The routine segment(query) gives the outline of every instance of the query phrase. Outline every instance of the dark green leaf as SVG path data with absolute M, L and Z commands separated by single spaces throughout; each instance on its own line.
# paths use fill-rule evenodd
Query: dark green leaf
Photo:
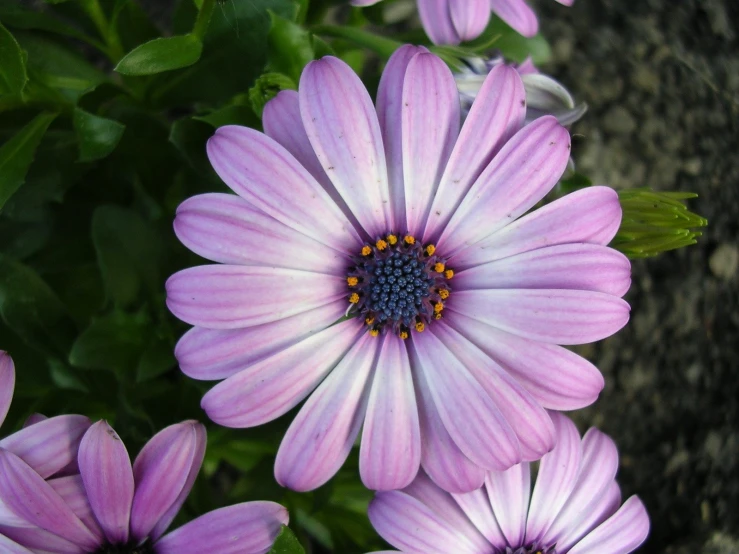
M 205 122 L 215 128 L 231 124 L 247 126 L 256 128 L 260 125 L 259 121 L 251 107 L 251 103 L 247 94 L 236 96 L 228 105 L 206 114 L 193 117 L 194 120 Z
M 261 118 L 264 107 L 268 101 L 275 97 L 281 90 L 294 89 L 298 88 L 294 81 L 287 76 L 279 73 L 265 73 L 257 79 L 256 83 L 249 91 L 249 97 L 252 108 L 257 115 Z
M 551 59 L 551 50 L 549 45 L 545 38 L 540 34 L 530 38 L 523 37 L 506 24 L 499 18 L 495 18 L 486 31 L 493 36 L 500 36 L 495 42 L 495 46 L 509 60 L 520 63 L 530 56 L 535 64 L 540 64 L 545 63 Z
M 114 120 L 95 115 L 76 107 L 74 114 L 73 123 L 79 142 L 79 161 L 84 162 L 92 161 L 106 157 L 114 150 L 122 136 L 126 126 Z
M 305 551 L 289 527 L 283 525 L 281 530 L 272 548 L 267 554 L 305 554 Z
M 28 79 L 23 54 L 19 44 L 10 32 L 0 23 L 0 94 L 20 94 L 22 91 Z
M 204 173 L 210 171 L 210 164 L 207 159 L 206 152 L 206 142 L 213 134 L 213 130 L 211 126 L 201 121 L 197 121 L 189 117 L 175 121 L 172 125 L 170 133 L 169 140 L 181 153 L 186 160 L 196 169 Z
M 268 37 L 269 47 L 268 59 L 271 69 L 278 73 L 282 73 L 290 77 L 293 81 L 298 82 L 303 69 L 307 63 L 313 60 L 315 56 L 310 33 L 298 25 L 270 11 L 270 16 L 272 22 Z
M 60 360 L 52 359 L 49 362 L 49 369 L 52 380 L 57 387 L 64 390 L 77 390 L 83 392 L 90 392 L 87 386 L 82 380 L 75 370 L 68 366 Z
M 174 367 L 176 363 L 173 352 L 174 346 L 168 340 L 158 337 L 154 337 L 144 351 L 138 365 L 136 378 L 137 382 L 144 382 L 154 378 Z
M 56 114 L 44 112 L 40 114 L 4 144 L 0 148 L 0 210 L 6 202 L 24 182 L 29 168 L 34 158 L 35 152 L 50 123 L 54 120 Z
M 196 37 L 190 34 L 156 39 L 139 46 L 124 56 L 114 70 L 122 74 L 134 76 L 151 75 L 186 67 L 196 63 L 200 58 L 202 51 L 202 42 Z

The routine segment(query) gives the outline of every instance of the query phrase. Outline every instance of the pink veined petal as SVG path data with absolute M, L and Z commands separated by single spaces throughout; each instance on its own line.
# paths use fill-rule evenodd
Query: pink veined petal
M 556 410 L 569 410 L 578 409 L 592 404 L 597 398 L 604 385 L 604 379 L 601 373 L 592 363 L 563 347 L 522 338 L 453 312 L 449 310 L 444 317 L 447 323 L 456 329 L 495 360 L 508 372 L 512 374 L 543 407 Z
M 212 261 L 228 264 L 275 267 L 344 276 L 348 260 L 345 255 L 290 228 L 253 207 L 240 197 L 230 194 L 211 193 L 191 197 L 179 205 L 174 223 L 174 230 L 181 242 L 191 250 Z
M 1 427 L 7 415 L 13 396 L 15 380 L 15 372 L 13 360 L 5 351 L 0 350 L 0 425 Z
M 504 552 L 507 545 L 506 539 L 493 513 L 489 498 L 484 488 L 481 488 L 465 493 L 452 494 L 453 498 L 476 528 L 487 540 L 491 544 L 499 551 Z
M 131 537 L 138 542 L 149 536 L 164 518 L 169 524 L 176 514 L 172 514 L 172 507 L 182 503 L 183 499 L 182 493 L 186 496 L 195 479 L 191 476 L 194 469 L 196 474 L 202 463 L 206 440 L 204 427 L 196 421 L 186 421 L 165 428 L 149 440 L 136 458 L 133 467 L 135 490 L 131 512 L 130 527 Z M 160 533 L 164 530 L 159 527 Z
M 432 205 L 423 238 L 424 242 L 435 242 L 468 191 L 503 145 L 522 127 L 526 112 L 526 98 L 523 84 L 516 70 L 503 64 L 496 67 L 488 74 L 479 92 L 465 121 L 445 169 Z
M 460 530 L 455 528 L 419 500 L 401 491 L 386 491 L 377 493 L 368 508 L 368 516 L 375 530 L 389 543 L 404 552 L 422 552 L 428 554 L 480 554 L 473 542 Z
M 620 226 L 622 211 L 616 191 L 606 186 L 594 186 L 571 193 L 526 215 L 475 244 L 453 255 L 453 264 L 459 269 L 473 266 L 549 246 L 572 243 L 586 243 L 606 245 L 612 240 Z
M 598 498 L 597 502 L 591 504 L 590 508 L 586 514 L 578 520 L 577 524 L 566 530 L 560 537 L 557 543 L 558 547 L 564 552 L 567 552 L 572 546 L 615 513 L 621 505 L 621 491 L 616 481 L 612 481 L 608 487 L 606 492 Z M 543 540 L 547 540 L 546 533 Z
M 201 405 L 211 419 L 220 425 L 239 428 L 256 426 L 272 420 L 287 412 L 307 396 L 328 374 L 365 330 L 356 319 L 351 319 L 328 328 L 272 356 L 262 360 L 218 384 L 203 397 Z
M 455 290 L 496 289 L 570 289 L 595 291 L 621 297 L 625 294 L 631 284 L 631 266 L 627 257 L 615 250 L 604 246 L 589 244 L 565 244 L 538 249 L 474 267 L 455 274 L 454 283 Z
M 208 156 L 217 173 L 229 187 L 255 207 L 291 228 L 341 252 L 354 252 L 361 243 L 356 230 L 328 194 L 306 169 L 281 145 L 269 137 L 250 128 L 235 126 L 226 126 L 218 129 L 207 143 Z
M 541 459 L 536 481 L 531 500 L 526 531 L 526 544 L 537 543 L 544 535 L 566 501 L 575 486 L 580 469 L 581 459 L 581 451 L 580 436 L 577 429 L 570 419 L 561 414 L 554 412 L 551 416 L 556 428 L 557 440 L 556 447 Z
M 529 507 L 530 489 L 530 467 L 528 462 L 515 465 L 504 472 L 492 471 L 487 473 L 485 483 L 491 505 L 496 519 L 509 545 L 522 545 L 525 534 L 527 512 Z
M 574 4 L 574 0 L 555 0 L 559 3 L 568 7 L 573 5 Z M 363 0 L 358 0 L 361 1 Z M 375 0 L 370 0 L 373 1 Z
M 382 0 L 350 0 L 352 5 L 361 7 L 373 5 L 377 3 Z
M 165 536 L 155 543 L 156 554 L 201 554 L 205 552 L 211 552 L 215 554 L 263 554 L 271 548 L 283 524 L 287 526 L 289 519 L 287 510 L 277 503 L 263 502 L 247 502 L 215 510 L 199 517 Z
M 49 553 L 58 554 L 87 554 L 87 551 L 82 547 L 66 540 L 56 535 L 37 527 L 13 527 L 5 525 L 0 525 L 0 536 L 4 536 L 22 546 L 29 549 L 35 554 L 45 554 Z M 5 552 L 0 549 L 0 552 Z
M 492 359 L 463 336 L 448 325 L 440 325 L 434 331 L 449 349 L 469 371 L 490 397 L 501 412 L 506 421 L 514 431 L 521 449 L 523 461 L 533 461 L 539 459 L 553 448 L 556 442 L 555 429 L 549 415 L 524 388 Z
M 414 349 L 409 350 L 419 412 L 419 418 L 421 429 L 421 445 L 422 449 L 421 464 L 424 470 L 435 483 L 444 490 L 451 492 L 466 492 L 480 488 L 484 482 L 485 471 L 468 459 L 454 442 L 443 424 L 433 400 L 432 394 L 423 372 L 420 368 L 421 363 Z
M 365 413 L 369 392 L 367 383 L 373 369 L 379 340 L 365 333 L 357 341 L 310 397 L 291 424 L 282 441 L 275 462 L 275 478 L 282 486 L 299 491 L 313 490 L 326 483 L 342 466 L 349 454 L 359 432 Z
M 321 164 L 337 190 L 364 229 L 372 238 L 385 234 L 393 220 L 389 198 L 388 178 L 383 144 L 377 115 L 368 92 L 359 78 L 347 64 L 336 58 L 328 56 L 310 63 L 303 70 L 299 86 L 300 110 L 307 135 Z
M 449 5 L 452 21 L 459 37 L 462 42 L 472 40 L 478 37 L 485 29 L 489 23 L 491 11 L 490 6 L 490 0 L 465 0 L 463 1 L 452 1 Z
M 64 415 L 50 418 L 40 421 L 13 434 L 0 441 L 0 447 L 14 453 L 26 463 L 43 478 L 50 477 L 77 459 L 78 448 L 81 438 L 91 423 L 88 418 L 80 415 Z
M 538 31 L 538 22 L 536 15 L 524 0 L 490 0 L 491 10 L 517 32 L 526 37 L 532 37 L 536 35 Z
M 30 524 L 56 535 L 90 551 L 95 551 L 100 543 L 93 533 L 82 523 L 48 483 L 20 458 L 11 452 L 0 448 L 0 501 L 10 510 Z
M 465 455 L 476 464 L 486 469 L 506 469 L 521 460 L 521 451 L 515 434 L 493 401 L 460 360 L 456 358 L 434 333 L 434 328 L 422 333 L 413 334 L 413 345 L 419 357 L 420 367 L 428 384 L 436 407 L 445 427 L 456 444 Z
M 0 552 L 3 552 L 5 554 L 32 554 L 32 552 L 24 547 L 18 544 L 6 537 L 0 534 Z
M 174 315 L 187 323 L 215 329 L 229 329 L 258 325 L 275 321 L 326 305 L 346 295 L 346 281 L 340 277 L 289 269 L 224 265 L 208 265 L 188 268 L 175 273 L 166 281 L 167 305 Z
M 403 177 L 402 128 L 403 92 L 406 70 L 411 59 L 418 53 L 428 52 L 427 48 L 411 45 L 404 45 L 397 49 L 390 58 L 382 74 L 377 94 L 376 108 L 384 146 L 388 175 L 388 181 L 393 214 L 393 229 L 402 230 L 408 229 L 405 214 L 405 197 Z
M 129 524 L 134 492 L 134 479 L 129 455 L 119 436 L 106 421 L 100 420 L 87 431 L 80 444 L 79 457 L 80 472 L 91 508 L 105 535 L 109 542 L 115 544 L 129 542 Z
M 551 116 L 544 116 L 526 126 L 518 132 L 503 146 L 467 193 L 442 233 L 437 246 L 451 255 L 458 249 L 474 244 L 509 224 L 529 210 L 551 190 L 565 170 L 570 154 L 570 133 Z
M 424 0 L 417 3 L 419 14 L 424 30 L 433 43 L 437 45 L 456 45 L 460 43 L 460 38 L 454 26 L 451 16 L 449 3 L 455 0 Z
M 66 504 L 72 511 L 98 539 L 101 543 L 105 541 L 104 533 L 99 524 L 91 508 L 82 478 L 79 474 L 46 480 L 61 497 Z
M 441 59 L 431 53 L 420 53 L 413 57 L 408 64 L 403 88 L 401 116 L 402 120 L 402 138 L 403 172 L 407 228 L 397 230 L 403 233 L 406 229 L 412 235 L 417 235 L 423 231 L 440 180 L 458 135 L 461 117 L 459 93 L 450 70 Z
M 346 311 L 346 300 L 342 299 L 321 307 L 277 321 L 256 326 L 238 329 L 209 329 L 201 327 L 194 327 L 182 336 L 175 348 L 175 355 L 182 371 L 191 378 L 202 380 L 217 380 L 226 378 L 259 361 L 297 343 L 322 330 L 341 319 Z
M 489 289 L 487 290 L 459 291 L 454 293 L 447 305 L 448 309 L 462 314 L 507 332 L 532 340 L 561 345 L 573 345 L 594 342 L 610 336 L 625 326 L 629 318 L 629 305 L 622 299 L 612 295 L 592 291 L 553 289 Z
M 421 451 L 420 424 L 408 354 L 403 339 L 387 333 L 380 349 L 372 382 L 360 449 L 359 469 L 362 481 L 367 488 L 375 490 L 393 490 L 405 487 L 417 476 L 420 465 Z
M 24 422 L 22 427 L 25 428 L 45 420 L 49 419 L 48 417 L 42 414 L 38 413 L 32 413 Z
M 650 526 L 648 515 L 642 502 L 637 496 L 631 496 L 618 511 L 584 538 L 570 550 L 570 554 L 628 554 L 642 544 L 648 535 Z

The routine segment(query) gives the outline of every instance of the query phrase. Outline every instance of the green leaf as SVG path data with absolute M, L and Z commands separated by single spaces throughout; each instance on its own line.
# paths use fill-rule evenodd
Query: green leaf
M 200 59 L 203 46 L 201 41 L 194 35 L 189 34 L 163 38 L 158 38 L 138 46 L 123 57 L 114 70 L 122 74 L 133 76 L 151 75 L 182 68 L 192 65 Z
M 19 44 L 10 32 L 0 23 L 0 94 L 20 94 L 28 80 L 23 53 Z
M 144 351 L 138 364 L 136 379 L 137 382 L 144 382 L 154 378 L 164 373 L 175 366 L 176 362 L 173 352 L 174 348 L 170 341 L 160 337 L 154 337 Z
M 545 38 L 540 34 L 530 38 L 524 37 L 516 32 L 499 18 L 494 18 L 485 33 L 493 36 L 500 35 L 495 42 L 495 48 L 499 50 L 503 54 L 506 59 L 519 63 L 523 62 L 526 58 L 530 56 L 535 64 L 540 64 L 545 63 L 551 59 L 551 49 Z
M 49 125 L 58 114 L 43 112 L 35 118 L 10 139 L 0 147 L 0 211 L 6 202 L 18 189 L 25 181 L 26 175 L 33 160 L 37 148 Z
M 402 45 L 402 43 L 392 39 L 384 37 L 353 27 L 349 27 L 330 25 L 321 25 L 314 28 L 316 34 L 345 39 L 359 46 L 370 49 L 386 60 Z
M 79 141 L 79 162 L 87 162 L 96 160 L 106 157 L 114 150 L 121 138 L 126 126 L 114 120 L 92 114 L 80 108 L 75 108 L 73 122 Z
M 272 548 L 267 554 L 306 554 L 304 549 L 289 527 L 283 525 L 279 534 Z
M 270 15 L 272 23 L 268 37 L 268 60 L 272 70 L 289 76 L 293 81 L 298 82 L 303 69 L 307 63 L 313 60 L 315 56 L 310 33 L 298 25 L 270 11 Z
M 248 92 L 252 108 L 257 115 L 261 118 L 264 107 L 268 101 L 275 97 L 281 90 L 296 89 L 297 87 L 294 81 L 287 76 L 279 73 L 265 73 L 257 79 L 256 83 Z
M 185 117 L 174 122 L 171 127 L 170 131 L 169 140 L 180 152 L 183 156 L 194 168 L 202 173 L 207 173 L 212 170 L 206 154 L 206 142 L 213 134 L 213 128 L 205 122 L 196 120 L 190 117 Z

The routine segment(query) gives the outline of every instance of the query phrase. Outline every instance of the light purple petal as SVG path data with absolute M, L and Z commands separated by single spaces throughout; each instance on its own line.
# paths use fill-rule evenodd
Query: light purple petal
M 470 189 L 444 230 L 439 241 L 438 248 L 451 254 L 459 248 L 472 245 L 511 223 L 531 208 L 548 193 L 557 182 L 566 168 L 570 153 L 570 133 L 551 116 L 544 116 L 523 128 L 506 143 Z
M 529 463 L 518 464 L 503 472 L 493 471 L 487 473 L 485 484 L 493 511 L 500 528 L 507 540 L 509 545 L 518 545 L 523 544 L 530 493 L 530 470 Z
M 22 427 L 25 428 L 45 420 L 49 419 L 48 417 L 42 414 L 38 413 L 32 413 L 24 422 Z
M 595 291 L 622 297 L 631 285 L 631 266 L 627 257 L 615 250 L 604 246 L 589 244 L 562 244 L 538 249 L 467 269 L 455 275 L 454 290 L 495 289 L 571 289 Z
M 491 9 L 495 14 L 516 31 L 525 37 L 532 37 L 538 33 L 538 22 L 536 15 L 524 0 L 490 0 Z
M 4 351 L 0 350 L 0 425 L 1 427 L 7 415 L 13 396 L 15 381 L 15 370 L 12 358 Z
M 324 378 L 365 331 L 364 327 L 354 318 L 328 328 L 268 358 L 262 360 L 218 384 L 203 397 L 201 405 L 215 423 L 229 427 L 252 427 L 272 420 L 287 412 L 307 396 Z
M 613 480 L 608 486 L 606 492 L 590 505 L 589 510 L 579 518 L 575 525 L 567 529 L 561 534 L 557 543 L 563 552 L 567 552 L 575 544 L 590 532 L 614 514 L 615 514 L 621 505 L 621 492 L 617 483 Z
M 451 71 L 441 59 L 431 53 L 420 53 L 412 58 L 408 64 L 403 88 L 402 127 L 402 144 L 407 228 L 397 230 L 402 233 L 407 230 L 412 236 L 423 232 L 433 198 L 459 132 L 461 116 L 459 94 Z
M 286 508 L 272 502 L 248 502 L 215 510 L 199 517 L 165 536 L 156 543 L 155 547 L 157 554 L 201 554 L 205 552 L 211 552 L 215 554 L 262 554 L 268 551 L 274 542 L 283 524 L 287 525 L 289 519 Z
M 133 539 L 139 541 L 149 536 L 162 520 L 173 519 L 172 507 L 183 502 L 182 492 L 186 495 L 194 480 L 192 473 L 194 469 L 196 474 L 202 463 L 205 445 L 205 431 L 202 425 L 194 421 L 186 421 L 165 428 L 149 440 L 137 457 L 133 466 L 135 489 L 131 514 L 130 530 Z
M 604 385 L 604 379 L 601 373 L 592 363 L 563 347 L 522 338 L 453 312 L 448 311 L 445 317 L 446 322 L 460 332 L 499 363 L 505 370 L 512 374 L 544 408 L 559 410 L 569 410 L 578 409 L 592 404 L 597 398 Z
M 575 485 L 580 471 L 581 455 L 580 436 L 576 427 L 566 416 L 552 412 L 551 416 L 557 431 L 557 443 L 555 449 L 541 458 L 536 482 L 532 495 L 528 517 L 526 533 L 526 543 L 537 543 L 543 536 L 567 500 Z
M 209 329 L 201 327 L 195 327 L 185 333 L 175 347 L 175 355 L 183 372 L 191 378 L 202 380 L 217 380 L 229 377 L 252 364 L 298 342 L 324 329 L 342 318 L 346 311 L 346 299 L 341 299 L 325 306 L 273 322 L 257 326 L 238 329 Z
M 361 7 L 373 5 L 377 3 L 382 0 L 350 0 L 352 5 Z
M 447 430 L 456 444 L 468 458 L 478 465 L 486 469 L 505 469 L 522 460 L 519 444 L 515 434 L 493 401 L 468 370 L 430 330 L 413 335 L 413 345 L 418 354 L 421 370 L 430 389 L 437 410 Z
M 375 530 L 389 543 L 404 552 L 422 552 L 428 554 L 479 554 L 472 541 L 460 530 L 454 527 L 419 500 L 401 491 L 378 492 L 368 507 L 368 516 Z
M 231 194 L 209 193 L 188 198 L 178 207 L 174 227 L 175 232 L 182 243 L 197 254 L 215 262 L 251 266 L 262 266 L 292 269 L 343 276 L 346 270 L 347 260 L 345 255 L 290 228 L 253 207 L 240 197 Z
M 434 198 L 423 240 L 427 242 L 436 241 L 441 231 L 447 224 L 467 192 L 503 145 L 523 126 L 526 110 L 525 91 L 520 77 L 514 69 L 505 65 L 499 65 L 488 74 L 479 92 L 465 121 Z
M 449 4 L 455 0 L 423 0 L 418 3 L 418 10 L 424 30 L 433 43 L 439 45 L 456 45 L 460 43 L 460 38 L 455 28 L 451 17 Z
M 635 496 L 631 496 L 617 512 L 583 539 L 570 550 L 570 554 L 627 554 L 631 552 L 644 542 L 649 532 L 650 524 L 646 510 L 641 500 Z
M 405 197 L 403 177 L 402 132 L 403 91 L 407 65 L 416 54 L 429 51 L 425 48 L 411 45 L 403 45 L 395 51 L 389 60 L 382 74 L 378 89 L 376 106 L 385 152 L 391 203 L 394 219 L 392 228 L 398 230 L 405 230 L 407 226 L 405 212 Z
M 65 539 L 90 551 L 95 551 L 100 544 L 95 536 L 72 511 L 50 485 L 43 480 L 31 467 L 13 453 L 0 448 L 0 501 L 19 517 L 31 524 Z
M 105 539 L 104 534 L 93 512 L 88 499 L 88 495 L 81 476 L 77 474 L 47 480 L 47 483 L 60 495 L 63 500 L 72 511 L 98 539 L 102 543 Z
M 499 289 L 491 290 L 458 291 L 451 296 L 447 308 L 486 324 L 531 340 L 563 345 L 583 344 L 597 341 L 612 335 L 625 326 L 629 318 L 629 305 L 618 297 L 598 292 L 575 290 L 541 289 Z
M 275 321 L 326 305 L 347 294 L 346 280 L 340 277 L 288 269 L 226 265 L 206 265 L 184 269 L 171 276 L 166 283 L 168 307 L 176 317 L 190 324 L 217 329 L 229 329 L 258 325 Z
M 13 527 L 5 525 L 0 525 L 0 536 L 4 536 L 29 549 L 35 554 L 45 554 L 49 553 L 58 554 L 88 554 L 85 549 L 56 535 L 37 527 Z
M 32 552 L 24 547 L 19 545 L 8 538 L 0 534 L 0 551 L 4 554 L 32 554 Z
M 249 128 L 236 126 L 226 126 L 218 129 L 207 145 L 208 156 L 215 170 L 228 186 L 255 207 L 291 228 L 341 252 L 354 252 L 361 243 L 357 232 L 328 194 L 304 167 L 283 147 L 274 140 L 259 132 Z
M 452 494 L 453 498 L 476 528 L 487 540 L 491 544 L 495 546 L 499 551 L 504 552 L 507 545 L 506 539 L 493 513 L 489 498 L 485 489 L 481 488 L 467 493 Z
M 474 245 L 454 255 L 453 262 L 458 269 L 468 267 L 553 245 L 573 243 L 587 243 L 607 245 L 615 235 L 620 225 L 622 212 L 617 193 L 612 188 L 601 186 L 594 186 L 571 193 L 524 216 Z
M 361 441 L 359 465 L 362 481 L 367 488 L 375 490 L 393 490 L 402 488 L 410 484 L 419 471 L 421 456 L 421 445 L 419 419 L 408 354 L 403 339 L 388 333 L 380 350 L 373 378 Z
M 297 491 L 306 491 L 315 489 L 327 482 L 343 464 L 349 454 L 359 432 L 366 409 L 368 394 L 367 381 L 373 370 L 376 352 L 381 340 L 366 333 L 355 342 L 351 349 L 312 394 L 291 424 L 282 441 L 275 462 L 275 478 L 281 485 Z
M 64 415 L 50 418 L 40 421 L 13 434 L 0 441 L 0 447 L 12 452 L 23 460 L 43 478 L 50 477 L 76 460 L 80 439 L 91 424 L 89 418 L 79 415 Z
M 101 420 L 93 425 L 87 432 L 81 441 L 79 453 L 79 462 L 80 472 L 91 508 L 107 539 L 112 543 L 127 543 L 129 536 L 129 524 L 134 492 L 134 479 L 130 459 L 125 446 L 118 435 L 106 421 Z
M 478 37 L 485 29 L 489 23 L 491 11 L 490 4 L 490 0 L 464 0 L 450 2 L 450 13 L 453 24 L 461 41 L 469 41 Z
M 368 92 L 359 78 L 347 64 L 336 58 L 328 56 L 320 60 L 310 62 L 303 71 L 299 86 L 300 111 L 307 134 L 318 158 L 335 187 L 366 232 L 373 238 L 387 233 L 393 220 L 389 198 L 388 178 L 383 144 L 377 115 Z

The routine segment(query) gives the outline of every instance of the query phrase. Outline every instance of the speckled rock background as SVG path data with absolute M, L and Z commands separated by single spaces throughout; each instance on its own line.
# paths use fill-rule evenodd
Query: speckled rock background
M 622 458 L 619 480 L 625 497 L 636 492 L 645 501 L 652 520 L 652 533 L 642 552 L 686 553 L 739 553 L 739 303 L 738 299 L 739 223 L 739 3 L 734 0 L 578 0 L 571 9 L 543 0 L 536 4 L 543 22 L 542 31 L 553 43 L 554 63 L 544 68 L 565 83 L 577 97 L 590 105 L 589 115 L 574 127 L 573 151 L 579 169 L 597 182 L 619 187 L 690 190 L 701 194 L 690 206 L 710 221 L 698 245 L 654 259 L 634 262 L 633 285 L 627 297 L 633 309 L 629 327 L 611 339 L 588 350 L 588 355 L 606 374 L 607 386 L 597 405 L 574 416 L 583 429 L 595 423 L 617 441 Z

